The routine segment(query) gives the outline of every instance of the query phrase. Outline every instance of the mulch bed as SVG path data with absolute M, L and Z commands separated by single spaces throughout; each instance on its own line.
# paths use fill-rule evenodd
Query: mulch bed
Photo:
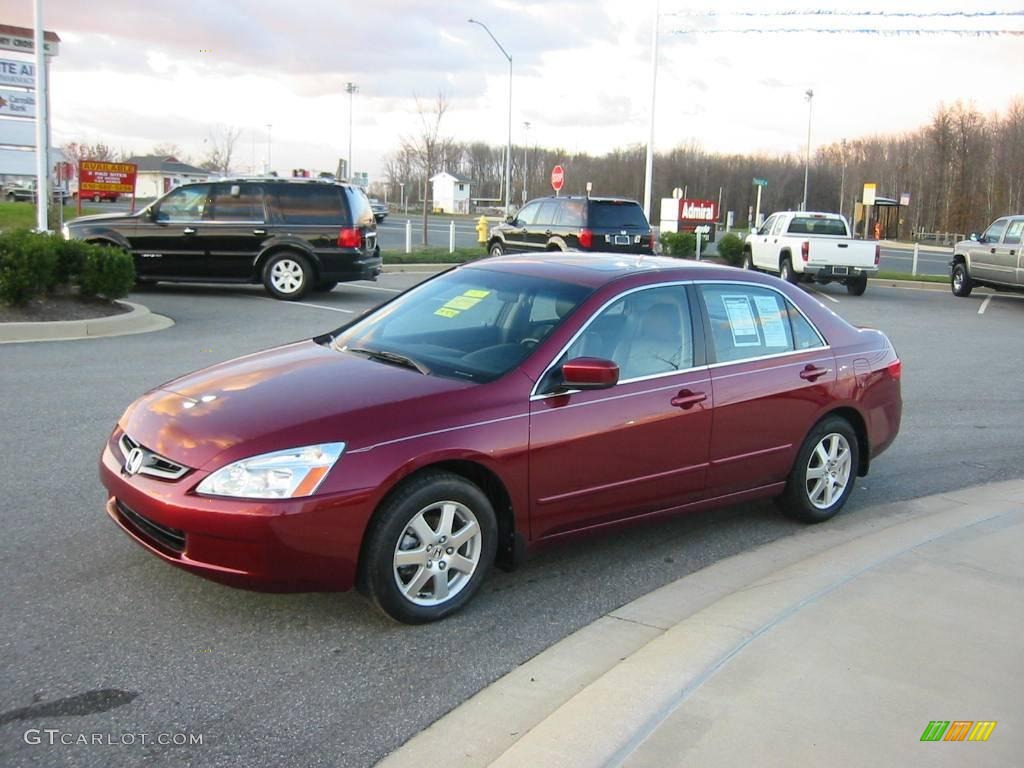
M 35 322 L 91 319 L 116 315 L 128 312 L 130 308 L 104 299 L 81 297 L 74 293 L 57 293 L 31 300 L 24 306 L 16 307 L 0 304 L 0 322 Z

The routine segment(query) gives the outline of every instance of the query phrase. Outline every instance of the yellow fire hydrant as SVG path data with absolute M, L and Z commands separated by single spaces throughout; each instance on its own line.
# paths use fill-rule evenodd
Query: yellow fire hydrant
M 476 230 L 478 234 L 478 243 L 484 244 L 488 241 L 489 227 L 488 219 L 482 215 L 479 219 L 476 226 Z

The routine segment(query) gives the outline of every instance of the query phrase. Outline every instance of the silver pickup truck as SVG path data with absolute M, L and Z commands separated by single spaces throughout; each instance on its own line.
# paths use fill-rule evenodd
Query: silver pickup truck
M 976 235 L 955 245 L 953 259 L 950 263 L 951 271 L 951 288 L 954 295 L 961 297 L 969 296 L 973 287 L 981 285 L 1006 290 L 1024 290 L 1024 251 L 1021 246 L 1024 235 L 1024 215 L 1003 216 L 993 222 L 983 234 Z

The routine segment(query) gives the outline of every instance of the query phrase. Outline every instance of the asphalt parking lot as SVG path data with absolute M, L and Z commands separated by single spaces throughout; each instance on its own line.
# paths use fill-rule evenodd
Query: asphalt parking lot
M 135 545 L 108 521 L 95 465 L 102 445 L 123 408 L 144 390 L 195 368 L 328 330 L 421 279 L 424 273 L 385 274 L 379 282 L 344 285 L 296 305 L 268 299 L 259 287 L 163 286 L 129 297 L 175 319 L 176 326 L 158 333 L 109 339 L 0 346 L 0 453 L 4 467 L 3 601 L 0 605 L 3 662 L 0 668 L 0 764 L 7 766 L 134 766 L 143 763 L 206 766 L 365 766 L 373 763 L 476 691 L 561 638 L 629 600 L 720 559 L 807 529 L 780 516 L 769 503 L 750 504 L 639 527 L 612 537 L 595 537 L 542 550 L 515 574 L 496 573 L 467 610 L 434 626 L 408 627 L 387 622 L 356 594 L 271 595 L 232 590 L 169 567 Z M 891 449 L 876 461 L 842 514 L 871 514 L 873 504 L 1024 476 L 1023 298 L 979 292 L 958 300 L 947 291 L 872 286 L 858 299 L 836 285 L 812 289 L 827 307 L 857 324 L 879 327 L 889 335 L 903 361 L 904 418 L 901 434 Z M 27 744 L 27 729 L 55 729 L 72 734 L 137 735 L 130 744 Z M 180 746 L 151 743 L 161 732 L 201 735 L 202 745 Z

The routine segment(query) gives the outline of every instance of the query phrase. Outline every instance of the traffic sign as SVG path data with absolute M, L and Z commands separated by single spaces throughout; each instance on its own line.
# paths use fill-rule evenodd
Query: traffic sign
M 550 179 L 552 188 L 557 192 L 563 188 L 564 184 L 564 168 L 560 165 L 556 165 L 552 170 Z
M 863 205 L 872 206 L 875 204 L 876 192 L 876 183 L 865 183 L 863 190 Z
M 900 200 L 899 204 L 902 208 L 910 205 L 911 196 L 910 192 L 903 192 L 900 196 Z
M 684 190 L 676 186 L 673 190 L 672 195 L 674 199 L 681 199 L 683 196 Z
M 764 179 L 755 177 L 753 180 L 753 184 L 760 187 L 768 187 L 768 182 Z

